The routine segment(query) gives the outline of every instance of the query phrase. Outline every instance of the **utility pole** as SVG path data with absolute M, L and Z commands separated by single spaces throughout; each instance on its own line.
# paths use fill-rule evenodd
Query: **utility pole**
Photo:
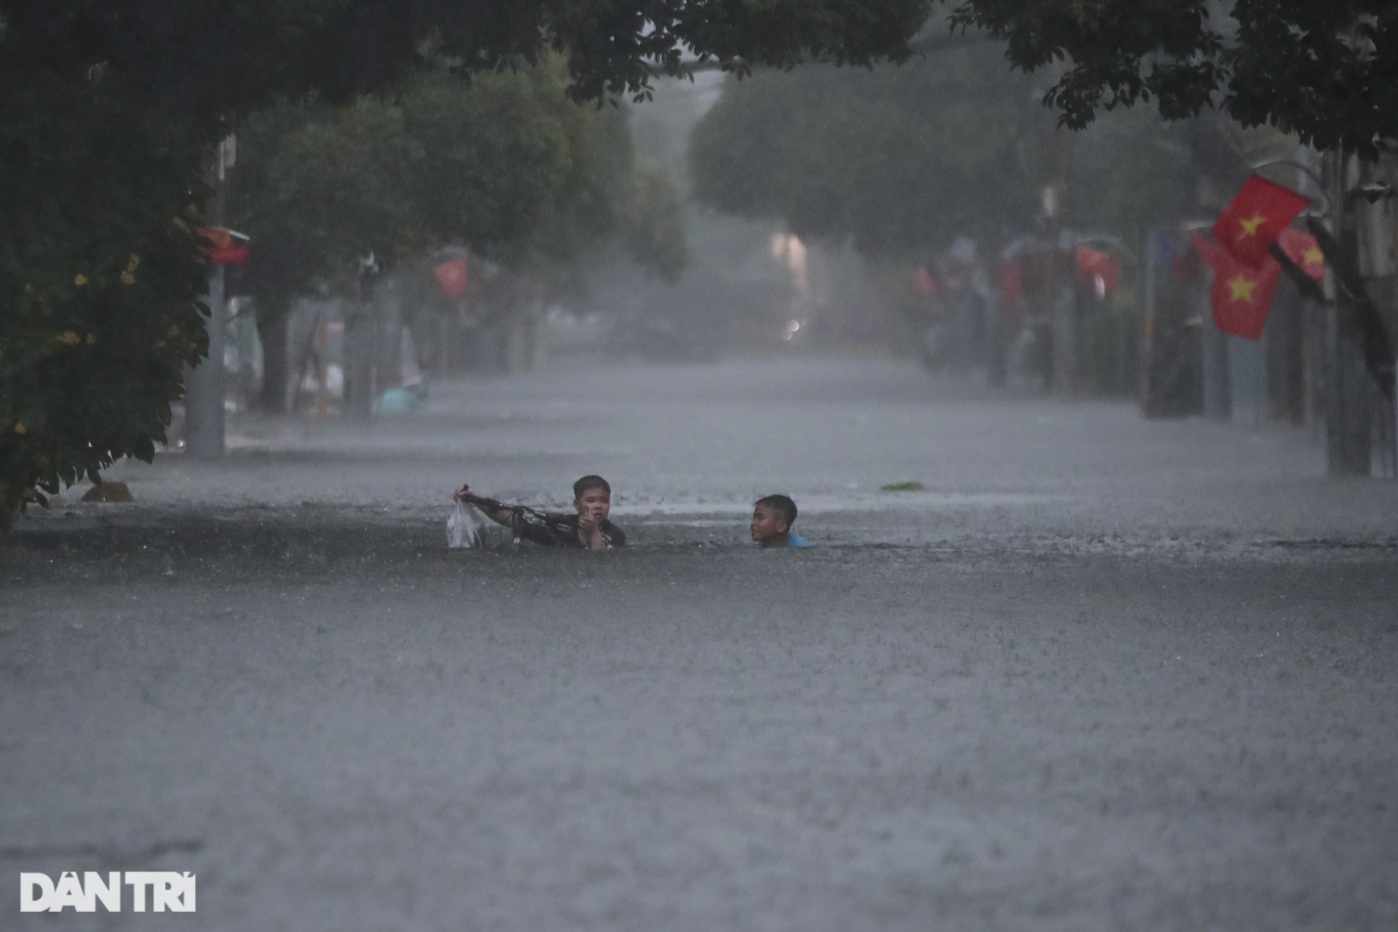
M 1372 368 L 1369 397 L 1373 410 L 1374 461 L 1379 475 L 1398 478 L 1398 365 L 1392 337 L 1392 314 L 1385 320 L 1372 296 L 1376 290 L 1380 300 L 1392 306 L 1395 295 L 1393 285 L 1398 269 L 1398 255 L 1395 251 L 1395 235 L 1398 222 L 1392 185 L 1382 178 L 1383 161 L 1362 163 L 1356 201 L 1358 238 L 1357 272 L 1363 281 L 1374 286 L 1369 291 L 1372 315 L 1367 340 L 1380 342 L 1382 349 L 1366 348 L 1366 368 Z
M 1072 215 L 1070 185 L 1073 139 L 1071 134 L 1055 126 L 1049 130 L 1048 149 L 1049 179 L 1042 192 L 1042 204 L 1051 253 L 1048 295 L 1049 326 L 1051 335 L 1051 392 L 1058 397 L 1071 397 L 1077 395 L 1080 379 L 1077 346 L 1078 342 L 1079 302 L 1075 283 L 1076 257 L 1069 229 Z
M 1209 291 L 1199 290 L 1194 296 L 1196 311 L 1195 315 L 1199 321 L 1200 357 L 1201 405 L 1203 417 L 1215 420 L 1226 421 L 1232 418 L 1232 378 L 1228 348 L 1228 336 L 1222 332 L 1214 322 L 1211 297 Z
M 346 374 L 346 405 L 352 420 L 357 423 L 369 423 L 373 418 L 373 404 L 378 391 L 376 382 L 379 322 L 376 289 L 380 268 L 374 254 L 371 252 L 359 260 L 358 276 L 358 293 L 354 314 L 350 321 L 347 335 L 348 363 Z
M 185 373 L 186 453 L 191 457 L 208 460 L 220 459 L 225 455 L 224 382 L 224 340 L 226 325 L 225 267 L 220 263 L 210 263 L 209 270 L 208 304 L 210 313 L 207 319 L 208 352 L 206 358 Z M 226 176 L 235 159 L 235 138 L 231 136 L 219 143 L 211 168 L 213 192 L 210 214 L 212 227 L 224 227 Z
M 1326 262 L 1325 291 L 1329 308 L 1326 327 L 1326 420 L 1328 473 L 1333 476 L 1370 476 L 1372 455 L 1369 375 L 1366 368 L 1356 297 L 1337 278 L 1345 271 L 1336 268 L 1337 260 Z M 1326 153 L 1323 162 L 1324 178 L 1332 207 L 1335 239 L 1338 245 L 1338 261 L 1353 269 L 1358 270 L 1358 228 L 1356 215 L 1349 193 L 1357 184 L 1357 159 L 1339 150 Z
M 1200 413 L 1207 419 L 1226 421 L 1232 417 L 1232 379 L 1227 335 L 1220 331 L 1214 321 L 1211 296 L 1207 289 L 1193 293 L 1193 319 L 1197 321 L 1198 375 L 1198 400 Z M 1217 121 L 1212 115 L 1196 116 L 1189 124 L 1191 170 L 1195 181 L 1193 203 L 1187 208 L 1193 216 L 1215 216 L 1223 205 L 1221 189 L 1232 172 L 1231 153 L 1221 152 Z M 1189 229 L 1204 226 L 1191 221 Z

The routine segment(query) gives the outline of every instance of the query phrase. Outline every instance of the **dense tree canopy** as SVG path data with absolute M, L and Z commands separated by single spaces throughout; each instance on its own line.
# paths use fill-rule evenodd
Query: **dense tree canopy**
M 1099 109 L 1153 100 L 1171 118 L 1216 105 L 1246 125 L 1270 124 L 1320 146 L 1342 145 L 1370 156 L 1395 133 L 1398 112 L 1389 105 L 1398 81 L 1398 10 L 1385 0 L 966 0 L 954 6 L 935 0 L 232 0 L 215 4 L 172 0 L 0 0 L 0 197 L 11 229 L 31 231 L 24 241 L 0 246 L 0 400 L 0 523 L 33 487 L 53 488 L 127 454 L 148 455 L 180 385 L 168 376 L 201 352 L 196 282 L 201 272 L 188 222 L 202 211 L 208 191 L 198 178 L 199 161 L 237 121 L 280 97 L 341 103 L 383 90 L 433 54 L 449 56 L 464 77 L 557 52 L 566 60 L 571 96 L 591 101 L 618 94 L 645 96 L 651 75 L 682 72 L 692 56 L 741 71 L 752 65 L 789 66 L 809 57 L 847 65 L 906 59 L 918 30 L 945 26 L 944 15 L 1008 40 L 1010 61 L 1029 69 L 1060 61 L 1062 72 L 1050 97 L 1070 127 L 1084 126 Z M 127 369 L 145 382 L 109 396 L 102 366 L 67 366 L 72 333 L 94 349 L 114 320 L 135 319 Z M 116 270 L 116 290 L 74 290 L 78 275 L 98 281 L 82 270 Z M 61 407 L 57 392 L 76 398 L 105 397 L 105 407 Z M 95 141 L 104 150 L 73 155 L 58 148 Z M 54 350 L 45 329 L 60 322 L 63 351 Z M 140 293 L 141 301 L 118 313 L 116 305 Z M 144 271 L 125 271 L 135 255 Z M 366 134 L 389 129 L 365 122 Z
M 176 112 L 216 119 L 247 110 L 277 94 L 296 95 L 313 90 L 337 101 L 382 88 L 420 60 L 426 39 L 457 60 L 462 73 L 479 73 L 521 57 L 533 61 L 551 48 L 566 55 L 576 95 L 593 100 L 605 94 L 640 93 L 655 71 L 678 73 L 683 52 L 734 62 L 792 64 L 810 54 L 858 64 L 907 54 L 906 42 L 927 17 L 928 0 L 751 0 L 695 3 L 684 0 L 236 0 L 215 4 L 167 0 L 54 0 L 44 3 L 2 3 L 4 68 L 14 74 L 73 73 L 100 66 L 142 96 L 144 107 L 151 115 Z
M 850 243 L 867 255 L 913 258 L 917 263 L 964 235 L 986 245 L 1033 230 L 1041 211 L 1041 190 L 1050 181 L 1067 182 L 1070 207 L 1058 218 L 1075 227 L 1137 239 L 1140 230 L 1153 223 L 1171 222 L 1196 209 L 1191 154 L 1203 134 L 1218 148 L 1217 125 L 1167 124 L 1149 110 L 1112 114 L 1075 135 L 1055 128 L 1053 117 L 1036 104 L 1043 84 L 1007 68 L 1001 44 L 987 41 L 939 51 L 899 67 L 872 71 L 813 66 L 789 72 L 764 71 L 741 81 L 730 80 L 693 135 L 690 162 L 696 199 L 703 205 L 736 216 L 776 220 L 803 238 Z
M 318 282 L 344 276 L 361 256 L 374 252 L 381 265 L 391 265 L 430 246 L 454 242 L 491 257 L 520 251 L 574 198 L 589 194 L 601 212 L 610 204 L 595 188 L 615 185 L 626 167 L 607 164 L 607 159 L 623 159 L 628 143 L 623 110 L 581 108 L 567 102 L 551 68 L 535 67 L 480 76 L 469 85 L 433 70 L 403 82 L 394 95 L 363 96 L 341 106 L 283 104 L 255 115 L 240 133 L 243 168 L 235 175 L 229 216 L 240 227 L 257 232 L 258 246 L 242 277 L 257 293 L 305 294 Z
M 868 72 L 822 67 L 759 74 L 727 85 L 721 98 L 693 133 L 691 161 L 695 197 L 705 205 L 739 216 L 778 219 L 801 237 L 851 242 L 865 254 L 922 253 L 947 244 L 958 235 L 993 236 L 1006 224 L 1018 224 L 1033 213 L 1039 182 L 1036 139 L 1045 122 L 1025 78 L 1008 73 L 999 48 L 986 42 L 947 52 L 897 68 Z
M 150 458 L 182 387 L 181 365 L 202 355 L 206 341 L 201 319 L 193 310 L 206 281 L 195 259 L 199 159 L 155 144 L 149 136 L 122 131 L 130 119 L 129 103 L 108 89 L 41 77 L 0 95 L 0 212 L 6 231 L 0 239 L 0 526 L 36 486 L 51 493 L 111 463 L 116 451 Z
M 199 297 L 203 275 L 193 230 L 201 222 L 209 190 L 200 177 L 212 146 L 242 119 L 282 97 L 348 104 L 351 131 L 384 142 L 396 136 L 395 117 L 354 101 L 389 88 L 433 56 L 450 57 L 460 77 L 490 73 L 558 51 L 565 59 L 572 98 L 596 100 L 610 94 L 644 94 L 650 74 L 680 71 L 682 49 L 741 67 L 746 61 L 790 63 L 810 52 L 853 63 L 903 55 L 927 9 L 924 0 L 897 0 L 872 6 L 858 0 L 798 0 L 698 4 L 677 0 L 242 0 L 208 4 L 171 0 L 0 0 L 0 198 L 12 235 L 0 247 L 0 525 L 39 488 L 52 492 L 129 454 L 149 459 L 182 389 L 179 371 L 203 354 Z M 396 204 L 374 198 L 360 206 L 405 236 Z M 311 132 L 297 143 L 312 149 L 324 141 Z
M 1322 149 L 1340 146 L 1372 157 L 1385 140 L 1398 138 L 1398 112 L 1391 103 L 1398 88 L 1398 7 L 1388 0 L 1088 0 L 963 0 L 954 10 L 954 21 L 1008 40 L 1008 58 L 1026 71 L 1053 66 L 1063 70 L 1048 98 L 1071 128 L 1082 128 L 1101 110 L 1153 101 L 1167 118 L 1187 117 L 1213 105 L 1245 126 L 1269 125 Z
M 399 84 L 395 94 L 365 96 L 342 106 L 278 105 L 254 116 L 239 135 L 243 169 L 235 174 L 228 214 L 233 224 L 256 235 L 256 246 L 239 275 L 239 289 L 254 296 L 268 367 L 263 403 L 274 410 L 284 401 L 281 332 L 292 300 L 327 286 L 350 284 L 359 259 L 371 252 L 384 269 L 443 245 L 461 246 L 516 271 L 527 267 L 532 274 L 577 261 L 614 239 L 626 244 L 637 260 L 663 274 L 676 274 L 684 263 L 683 234 L 657 236 L 655 226 L 678 221 L 679 205 L 674 193 L 656 197 L 653 176 L 634 164 L 627 107 L 578 107 L 562 94 L 567 75 L 555 58 L 533 66 L 479 76 L 468 84 L 450 76 L 440 67 L 424 69 Z

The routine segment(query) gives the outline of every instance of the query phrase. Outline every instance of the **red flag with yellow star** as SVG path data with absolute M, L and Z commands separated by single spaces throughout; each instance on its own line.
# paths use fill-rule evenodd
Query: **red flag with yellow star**
M 1274 259 L 1267 258 L 1260 269 L 1250 268 L 1237 260 L 1218 244 L 1192 234 L 1190 239 L 1213 272 L 1211 293 L 1214 322 L 1220 331 L 1253 340 L 1259 339 L 1263 331 L 1279 278 L 1280 267 Z
M 207 247 L 201 242 L 200 247 L 207 262 L 216 265 L 243 265 L 248 258 L 250 237 L 246 234 L 220 227 L 202 227 L 197 230 L 198 239 L 208 243 Z
M 1317 281 L 1323 281 L 1325 270 L 1325 257 L 1316 239 L 1309 234 L 1288 226 L 1279 234 L 1277 242 L 1280 247 L 1296 266 Z
M 1301 210 L 1309 203 L 1309 198 L 1257 175 L 1251 175 L 1220 215 L 1212 227 L 1213 236 L 1236 260 L 1254 269 L 1261 268 L 1267 258 L 1267 250 Z

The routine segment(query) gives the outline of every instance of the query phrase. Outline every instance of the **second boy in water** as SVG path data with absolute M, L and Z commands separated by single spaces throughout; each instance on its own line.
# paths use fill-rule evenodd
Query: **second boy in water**
M 772 494 L 759 499 L 755 504 L 750 529 L 752 539 L 765 548 L 802 548 L 811 546 L 806 539 L 792 531 L 791 527 L 797 516 L 797 507 L 791 498 L 782 494 Z

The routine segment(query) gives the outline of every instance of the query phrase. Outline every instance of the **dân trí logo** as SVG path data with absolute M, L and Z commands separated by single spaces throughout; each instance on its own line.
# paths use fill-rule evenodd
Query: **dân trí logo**
M 108 912 L 121 912 L 126 908 L 134 912 L 194 912 L 196 905 L 196 875 L 191 873 L 144 871 L 120 872 L 84 872 L 80 878 L 77 872 L 67 871 L 61 874 L 56 882 L 47 874 L 26 872 L 21 874 L 20 912 L 61 912 L 70 908 L 77 912 L 96 912 L 99 904 Z

